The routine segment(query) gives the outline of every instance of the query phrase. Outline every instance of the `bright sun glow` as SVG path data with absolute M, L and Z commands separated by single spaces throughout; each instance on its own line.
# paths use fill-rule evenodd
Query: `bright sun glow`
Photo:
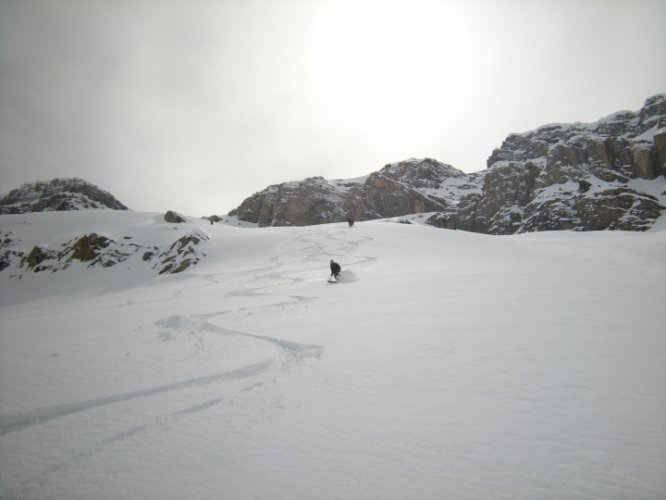
M 352 109 L 357 115 L 370 115 L 376 118 L 402 118 L 432 107 L 443 99 L 452 99 L 463 82 L 467 67 L 466 47 L 461 36 L 462 27 L 456 24 L 455 14 L 450 7 L 440 2 L 425 0 L 383 1 L 379 0 L 361 1 L 342 0 L 331 3 L 321 14 L 317 28 L 313 54 L 316 80 L 330 101 L 330 105 L 342 112 Z

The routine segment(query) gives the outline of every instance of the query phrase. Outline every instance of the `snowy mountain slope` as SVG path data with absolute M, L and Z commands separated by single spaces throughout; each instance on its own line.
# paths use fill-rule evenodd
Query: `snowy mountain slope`
M 0 496 L 4 498 L 95 499 L 128 498 L 272 498 L 276 499 L 391 498 L 660 498 L 666 494 L 666 427 L 664 304 L 666 294 L 666 229 L 660 221 L 648 232 L 551 232 L 499 237 L 437 229 L 420 224 L 415 216 L 411 225 L 384 221 L 291 228 L 243 229 L 220 224 L 206 226 L 205 259 L 177 275 L 155 275 L 137 257 L 112 268 L 72 266 L 58 273 L 27 273 L 18 281 L 0 272 Z M 106 234 L 170 239 L 182 229 L 156 229 L 155 214 L 104 212 L 103 220 L 91 211 L 76 214 L 27 214 L 23 223 L 3 216 L 0 221 L 27 243 L 42 239 L 40 224 L 48 217 L 53 241 L 85 225 Z M 330 257 L 343 264 L 341 283 L 326 284 Z

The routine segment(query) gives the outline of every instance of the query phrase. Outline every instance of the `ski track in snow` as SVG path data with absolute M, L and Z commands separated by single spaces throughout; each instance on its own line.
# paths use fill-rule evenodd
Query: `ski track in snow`
M 48 467 L 34 476 L 27 479 L 21 482 L 15 494 L 20 497 L 26 496 L 31 488 L 37 485 L 43 485 L 48 480 L 49 476 L 63 470 L 81 460 L 90 458 L 102 451 L 108 446 L 115 443 L 132 437 L 142 432 L 158 426 L 162 426 L 176 422 L 184 417 L 195 414 L 213 407 L 225 400 L 224 396 L 211 399 L 199 404 L 171 413 L 154 417 L 151 422 L 122 431 L 100 441 L 83 450 L 72 455 L 63 460 Z M 248 390 L 254 386 L 252 386 L 242 390 Z
M 155 463 L 159 463 L 160 446 L 183 431 L 251 420 L 260 411 L 266 410 L 267 418 L 248 426 L 246 435 L 237 436 L 230 426 L 231 443 L 239 446 L 222 449 L 228 455 L 241 448 L 249 450 L 241 457 L 219 458 L 212 473 L 197 476 L 224 482 L 225 491 L 210 483 L 197 485 L 211 494 L 199 498 L 213 498 L 223 491 L 232 499 L 233 482 L 246 477 L 252 484 L 247 498 L 266 498 L 258 493 L 262 485 L 271 482 L 262 473 L 273 474 L 273 481 L 290 473 L 312 483 L 278 490 L 278 481 L 262 491 L 275 493 L 277 498 L 335 498 L 364 498 L 363 492 L 339 484 L 347 463 L 357 464 L 353 482 L 368 492 L 377 491 L 385 498 L 398 498 L 430 491 L 435 499 L 444 490 L 450 498 L 489 497 L 487 493 L 494 490 L 499 498 L 517 498 L 520 494 L 509 495 L 511 478 L 531 488 L 532 498 L 602 498 L 635 497 L 640 476 L 635 472 L 654 465 L 637 459 L 626 463 L 639 466 L 622 471 L 626 451 L 616 452 L 624 443 L 623 435 L 612 435 L 613 425 L 594 433 L 596 424 L 590 424 L 595 402 L 607 402 L 600 389 L 616 394 L 599 381 L 595 386 L 594 374 L 610 374 L 599 361 L 596 372 L 571 364 L 571 380 L 561 378 L 569 370 L 556 348 L 552 359 L 538 353 L 530 342 L 524 353 L 525 335 L 516 332 L 516 345 L 470 332 L 468 341 L 455 332 L 471 325 L 452 313 L 450 319 L 458 321 L 444 342 L 439 335 L 426 336 L 386 327 L 372 332 L 386 335 L 341 349 L 344 338 L 336 331 L 328 336 L 300 335 L 298 322 L 287 321 L 270 331 L 271 320 L 281 321 L 285 314 L 302 313 L 310 304 L 329 296 L 341 303 L 338 291 L 309 292 L 318 286 L 325 287 L 329 258 L 340 260 L 343 267 L 343 283 L 361 279 L 354 271 L 373 265 L 388 255 L 387 260 L 411 255 L 412 249 L 400 249 L 404 236 L 393 238 L 374 255 L 361 255 L 364 244 L 375 241 L 369 235 L 339 226 L 304 228 L 281 230 L 264 256 L 248 245 L 250 256 L 237 267 L 206 264 L 168 280 L 163 291 L 153 284 L 138 289 L 136 296 L 119 305 L 91 302 L 114 310 L 119 307 L 145 305 L 149 320 L 132 311 L 130 329 L 138 339 L 145 330 L 157 336 L 140 345 L 147 360 L 155 356 L 154 342 L 185 339 L 186 344 L 173 344 L 164 347 L 191 349 L 176 359 L 193 359 L 192 368 L 201 362 L 197 372 L 189 372 L 189 367 L 173 366 L 184 371 L 175 380 L 161 378 L 172 368 L 166 362 L 146 389 L 128 385 L 97 398 L 97 385 L 81 401 L 40 407 L 22 414 L 0 415 L 0 435 L 8 435 L 5 442 L 20 452 L 7 460 L 16 476 L 7 480 L 2 492 L 10 498 L 67 498 L 57 494 L 68 488 L 77 493 L 83 486 L 65 482 L 91 472 L 111 489 L 114 472 L 107 467 L 110 460 L 129 457 L 129 468 L 141 462 L 132 463 L 127 448 L 137 455 L 146 450 L 154 452 Z M 320 397 L 315 400 L 319 406 L 328 401 L 355 403 L 357 425 L 347 425 L 347 412 L 338 412 L 338 421 L 316 423 L 320 408 L 310 407 L 309 383 Z M 480 432 L 460 427 L 465 439 L 457 442 L 455 432 L 442 434 L 450 439 L 441 450 L 430 448 L 444 442 L 435 435 L 419 436 L 419 429 L 439 430 L 431 409 L 454 426 L 459 418 L 471 418 L 469 426 L 480 424 Z M 306 361 L 322 359 L 326 346 L 286 340 L 291 336 L 330 343 L 331 361 L 341 361 L 346 372 L 326 387 L 314 384 L 332 373 L 330 363 L 310 364 Z M 518 422 L 529 424 L 512 435 L 504 433 L 488 434 L 496 428 L 482 417 L 482 412 L 470 413 L 487 400 L 495 405 L 500 429 L 513 430 L 507 415 L 515 409 Z M 549 406 L 589 432 L 585 435 L 568 430 L 565 425 L 557 425 L 543 434 L 534 428 L 535 422 L 549 423 L 544 409 Z M 429 485 L 413 471 L 425 468 L 432 478 L 439 462 L 451 468 L 447 489 L 440 488 L 447 480 Z M 202 362 L 238 345 L 243 350 L 230 352 L 243 367 L 212 365 L 209 373 Z M 552 247 L 545 235 L 512 240 L 518 247 L 529 246 L 558 255 L 564 250 Z M 574 350 L 573 362 L 593 359 L 598 345 L 581 334 L 581 349 Z M 438 269 L 451 280 L 451 289 L 461 285 L 451 266 Z M 643 401 L 648 409 L 651 399 L 659 400 L 649 392 L 632 394 L 637 404 Z M 554 326 L 545 325 L 543 338 L 557 348 Z M 439 355 L 455 365 L 456 360 L 468 360 L 464 367 L 441 368 Z M 359 346 L 378 348 L 355 358 L 352 347 Z M 366 400 L 380 405 L 366 414 L 358 410 Z M 638 421 L 621 412 L 612 412 L 636 427 Z M 378 427 L 375 420 L 393 414 L 395 423 L 389 421 Z M 269 443 L 265 450 L 260 446 L 252 448 L 252 441 L 264 439 Z M 389 363 L 394 351 L 382 351 L 383 344 L 395 349 L 397 364 Z M 569 468 L 581 466 L 581 476 L 567 475 Z M 294 433 L 273 441 L 273 436 L 285 430 Z M 491 475 L 510 472 L 504 483 Z M 502 238 L 492 239 L 493 248 L 501 250 Z M 495 438 L 498 447 L 486 446 L 486 437 Z M 298 443 L 300 436 L 317 437 L 308 443 Z M 404 470 L 405 489 L 395 478 Z M 302 453 L 308 456 L 301 462 L 288 462 Z M 601 272 L 610 265 L 608 257 L 599 264 Z M 462 236 L 446 243 L 463 246 Z M 374 389 L 388 385 L 388 390 L 377 396 Z M 353 442 L 353 431 L 368 441 Z M 453 248 L 450 255 L 463 261 L 458 249 Z M 609 333 L 605 343 L 621 341 Z M 416 373 L 405 371 L 422 361 Z M 572 246 L 569 251 L 576 256 L 581 246 Z M 388 429 L 400 430 L 399 434 L 381 434 Z M 526 447 L 536 441 L 542 451 Z M 413 335 L 415 344 L 402 340 L 408 335 Z M 636 264 L 638 271 L 648 273 L 646 266 Z M 286 413 L 273 411 L 292 404 Z M 301 405 L 308 413 L 299 421 Z M 649 328 L 644 326 L 643 340 L 648 339 Z M 113 301 L 127 298 L 114 292 Z M 293 389 L 307 388 L 303 397 Z M 403 399 L 389 397 L 389 393 L 402 394 Z M 592 240 L 587 240 L 594 250 L 599 244 Z M 567 321 L 583 321 L 573 314 Z M 176 471 L 169 461 L 168 475 Z M 447 388 L 447 392 L 436 393 L 437 387 Z M 77 436 L 70 443 L 67 431 Z M 596 259 L 598 255 L 591 251 L 588 258 Z M 513 446 L 512 437 L 523 442 Z M 531 457 L 538 464 L 529 468 Z M 317 450 L 308 455 L 307 446 Z M 559 463 L 548 455 L 560 456 Z M 623 395 L 624 385 L 615 392 Z M 441 376 L 451 378 L 440 384 Z M 44 436 L 54 441 L 40 442 Z M 399 283 L 414 284 L 402 278 Z M 284 450 L 275 445 L 287 443 Z M 468 445 L 480 448 L 470 452 Z M 88 460 L 97 467 L 86 467 Z M 494 459 L 493 453 L 506 455 Z M 491 369 L 495 376 L 485 377 Z M 191 456 L 183 455 L 181 464 Z M 483 339 L 483 349 L 476 347 Z M 607 464 L 610 471 L 600 470 Z M 537 306 L 548 303 L 536 301 Z
M 77 402 L 36 409 L 22 414 L 14 415 L 0 415 L 0 435 L 12 432 L 57 418 L 97 407 L 154 395 L 166 392 L 223 380 L 245 378 L 261 373 L 275 363 L 272 359 L 263 362 L 234 370 L 186 380 L 170 384 Z M 191 332 L 204 331 L 251 338 L 268 343 L 276 347 L 283 360 L 287 362 L 312 357 L 319 358 L 325 349 L 321 346 L 310 344 L 300 344 L 268 336 L 242 332 L 218 326 L 208 321 L 209 318 L 227 314 L 233 311 L 219 311 L 195 316 L 172 315 L 155 323 L 159 326 L 174 329 L 185 329 Z M 237 289 L 227 294 L 228 297 L 264 295 L 261 290 L 272 289 L 279 285 L 300 280 L 275 271 L 283 267 L 279 255 L 268 259 L 271 265 L 243 272 L 252 276 L 250 281 L 257 282 L 276 280 L 284 280 L 247 289 Z M 308 252 L 302 262 L 314 262 L 319 260 L 324 250 L 323 245 L 314 239 L 309 239 L 304 235 L 300 235 L 292 240 L 297 243 L 306 243 Z M 295 295 L 286 295 L 290 299 L 252 309 L 275 308 L 296 303 L 303 304 L 318 298 Z M 364 241 L 372 238 L 366 237 L 351 242 L 331 236 L 336 241 L 341 243 L 340 251 L 346 251 L 356 248 Z M 219 284 L 214 274 L 208 274 L 203 277 L 213 285 Z M 365 262 L 375 259 L 371 257 L 359 260 Z M 141 303 L 159 302 L 158 299 Z
M 96 408 L 214 383 L 250 378 L 266 372 L 272 368 L 277 369 L 307 358 L 320 358 L 324 350 L 324 346 L 297 343 L 274 337 L 243 332 L 216 325 L 210 319 L 246 309 L 242 308 L 234 310 L 217 311 L 195 315 L 185 315 L 173 314 L 154 323 L 158 326 L 171 330 L 182 330 L 195 335 L 202 332 L 249 338 L 269 344 L 276 349 L 277 357 L 251 365 L 228 371 L 184 380 L 178 382 L 92 399 L 35 409 L 21 414 L 0 415 L 0 435 L 16 432 L 39 424 Z M 34 476 L 21 482 L 16 493 L 22 495 L 32 487 L 46 483 L 50 476 L 91 457 L 113 443 L 127 439 L 164 423 L 174 421 L 211 408 L 223 401 L 226 397 L 217 397 L 168 414 L 154 417 L 149 423 L 129 428 L 97 442 L 48 466 Z M 299 282 L 302 278 L 290 276 L 281 270 L 284 266 L 279 255 L 268 259 L 269 265 L 241 272 L 252 277 L 244 283 L 257 283 L 255 287 L 232 290 L 226 294 L 226 298 L 241 297 L 276 296 L 287 298 L 267 305 L 251 307 L 253 312 L 311 302 L 319 298 L 290 294 L 268 293 L 281 285 Z M 298 245 L 305 244 L 305 255 L 302 259 L 302 265 L 320 263 L 322 254 L 326 252 L 321 242 L 300 234 L 291 241 Z M 337 253 L 346 253 L 372 238 L 366 237 L 350 242 L 332 235 L 331 239 L 338 244 L 335 249 Z M 218 274 L 206 274 L 201 276 L 207 283 L 186 289 L 187 292 L 200 287 L 219 286 Z M 183 291 L 179 291 L 169 297 L 126 304 L 116 306 L 147 304 L 175 300 L 183 296 Z M 204 350 L 204 339 L 197 337 L 195 355 Z M 157 336 L 162 340 L 168 340 L 172 336 L 163 332 Z M 258 382 L 240 390 L 248 391 L 263 383 Z M 356 263 L 374 261 L 373 257 L 359 259 Z M 226 274 L 238 274 L 236 270 Z
M 312 357 L 319 358 L 323 351 L 323 347 L 318 345 L 310 344 L 301 344 L 272 337 L 252 334 L 217 326 L 209 321 L 190 316 L 173 315 L 156 323 L 160 326 L 172 329 L 184 329 L 190 332 L 204 331 L 228 335 L 250 338 L 269 343 L 276 347 L 283 360 L 287 362 Z M 212 313 L 212 316 L 218 315 L 220 313 Z
M 8 434 L 56 419 L 100 407 L 158 395 L 169 392 L 178 391 L 209 384 L 251 378 L 307 358 L 320 358 L 324 347 L 310 344 L 301 344 L 267 336 L 250 334 L 217 326 L 207 321 L 190 316 L 173 315 L 156 323 L 165 328 L 183 330 L 193 333 L 205 331 L 223 335 L 245 337 L 268 343 L 276 348 L 279 360 L 272 358 L 255 364 L 207 376 L 194 378 L 160 386 L 132 391 L 105 397 L 37 409 L 20 415 L 0 415 L 0 435 Z M 129 428 L 97 442 L 48 466 L 43 470 L 19 484 L 19 490 L 14 492 L 18 496 L 25 496 L 25 492 L 36 485 L 44 484 L 50 476 L 96 454 L 115 442 L 132 437 L 143 432 L 212 408 L 225 400 L 227 395 L 210 399 L 168 414 L 155 416 L 148 423 Z M 262 382 L 256 382 L 235 391 L 246 392 L 264 384 Z
M 268 360 L 263 362 L 229 371 L 150 388 L 142 389 L 100 398 L 36 409 L 22 414 L 14 415 L 0 415 L 0 431 L 2 435 L 51 420 L 98 407 L 156 395 L 163 393 L 225 380 L 248 378 L 263 372 L 273 365 L 273 360 Z

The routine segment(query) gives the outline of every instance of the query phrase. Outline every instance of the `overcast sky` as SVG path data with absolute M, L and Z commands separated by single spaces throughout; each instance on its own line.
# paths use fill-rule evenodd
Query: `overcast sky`
M 0 192 L 4 194 L 25 182 L 62 177 L 81 177 L 107 190 L 132 209 L 159 212 L 171 209 L 193 216 L 227 213 L 244 199 L 271 184 L 317 176 L 333 179 L 363 176 L 389 163 L 413 157 L 432 157 L 470 173 L 486 168 L 486 159 L 510 132 L 522 132 L 553 122 L 594 121 L 615 111 L 640 109 L 646 97 L 666 91 L 666 0 L 199 0 L 0 0 Z

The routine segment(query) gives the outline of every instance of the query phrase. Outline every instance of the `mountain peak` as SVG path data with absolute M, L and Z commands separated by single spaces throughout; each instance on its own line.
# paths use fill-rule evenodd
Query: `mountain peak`
M 448 164 L 443 163 L 431 158 L 411 158 L 407 160 L 389 164 L 382 168 L 379 173 L 383 176 L 396 181 L 404 183 L 416 188 L 426 188 L 437 189 L 447 179 L 464 177 L 465 173 Z
M 77 210 L 86 209 L 102 209 L 127 210 L 129 209 L 112 195 L 93 184 L 80 178 L 55 178 L 49 181 L 39 181 L 24 184 L 20 187 L 12 190 L 6 195 L 0 199 L 0 214 L 13 214 L 33 212 Z

